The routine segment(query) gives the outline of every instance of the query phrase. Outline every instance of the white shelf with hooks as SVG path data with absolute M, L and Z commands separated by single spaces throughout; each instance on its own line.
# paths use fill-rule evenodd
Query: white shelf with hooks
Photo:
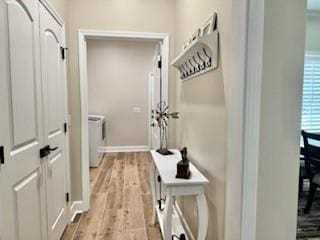
M 201 31 L 200 36 L 198 36 L 172 61 L 171 65 L 178 69 L 180 73 L 180 80 L 187 80 L 198 76 L 205 73 L 213 70 L 218 67 L 218 56 L 219 38 L 219 34 L 216 23 L 217 19 L 217 14 L 215 13 L 202 28 Z

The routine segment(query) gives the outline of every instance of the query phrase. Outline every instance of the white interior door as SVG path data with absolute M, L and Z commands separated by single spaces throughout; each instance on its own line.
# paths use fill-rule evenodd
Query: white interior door
M 0 169 L 0 196 L 1 240 L 17 239 L 38 240 L 46 239 L 45 197 L 43 172 L 39 155 L 39 149 L 44 145 L 41 97 L 41 92 L 39 38 L 39 21 L 38 0 L 0 0 L 0 7 L 0 107 L 1 111 L 0 124 L 0 147 L 4 152 L 4 157 Z
M 60 238 L 68 222 L 67 217 L 67 204 L 66 200 L 67 186 L 67 176 L 66 172 L 67 160 L 66 144 L 67 138 L 63 128 L 66 121 L 65 88 L 65 83 L 63 61 L 60 47 L 64 47 L 64 32 L 63 28 L 47 10 L 41 3 L 40 6 L 40 30 L 41 52 L 42 80 L 43 87 L 44 123 L 44 131 L 45 141 L 44 145 L 51 148 L 50 153 L 44 160 L 46 172 L 46 186 L 47 208 L 48 230 L 48 239 L 56 240 Z
M 157 108 L 157 104 L 161 101 L 161 83 L 160 79 L 161 73 L 161 63 L 159 67 L 159 61 L 161 61 L 161 50 L 160 43 L 156 50 L 153 60 L 153 72 L 149 74 L 150 98 L 150 113 L 151 111 L 150 120 L 150 144 L 152 149 L 158 149 L 160 146 L 160 130 L 155 119 L 155 112 Z

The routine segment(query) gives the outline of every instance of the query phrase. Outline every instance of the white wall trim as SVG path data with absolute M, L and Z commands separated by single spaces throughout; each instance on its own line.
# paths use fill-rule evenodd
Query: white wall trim
M 150 146 L 148 145 L 144 145 L 146 146 L 115 146 L 103 147 L 99 147 L 98 151 L 102 153 L 107 153 L 124 152 L 143 152 L 150 151 Z
M 167 33 L 146 32 L 123 31 L 110 31 L 106 30 L 88 29 L 79 29 L 79 33 L 81 33 L 85 35 L 86 39 L 98 39 L 103 38 L 101 39 L 108 38 L 121 38 L 136 40 L 140 39 L 141 40 L 145 39 L 156 40 L 160 40 L 169 39 L 169 34 Z
M 81 171 L 82 177 L 81 175 L 82 185 L 81 187 L 82 191 L 82 200 L 84 208 L 87 211 L 90 207 L 90 194 L 89 171 L 89 144 L 88 123 L 87 119 L 88 117 L 88 104 L 87 81 L 87 46 L 86 42 L 85 35 L 79 31 L 78 39 L 79 55 L 79 67 L 80 89 L 80 97 L 81 119 Z
M 75 201 L 71 204 L 70 211 L 70 222 L 72 222 L 77 214 L 80 213 L 84 212 L 83 203 L 82 201 Z
M 231 32 L 232 32 L 230 44 L 230 75 L 228 87 L 227 104 L 228 105 L 227 112 L 228 117 L 227 120 L 227 164 L 226 179 L 228 179 L 226 183 L 226 195 L 225 218 L 225 240 L 239 240 L 241 235 L 242 207 L 242 189 L 243 167 L 243 142 L 244 138 L 245 98 L 246 74 L 247 40 L 247 38 L 248 0 L 233 0 L 232 3 L 233 6 L 231 16 Z
M 245 106 L 244 133 L 243 156 L 244 162 L 243 162 L 242 213 L 241 240 L 256 240 L 256 220 L 257 212 L 258 174 L 259 152 L 260 115 L 261 101 L 261 93 L 263 58 L 264 23 L 265 8 L 264 7 L 265 0 L 249 0 L 249 5 L 248 20 L 247 24 L 248 28 L 247 37 L 247 50 L 246 73 L 246 84 L 245 93 L 246 91 Z
M 108 39 L 112 38 L 117 39 L 136 40 L 148 40 L 161 41 L 163 46 L 162 61 L 163 66 L 162 70 L 163 78 L 163 86 L 164 100 L 168 102 L 168 93 L 169 71 L 169 33 L 138 32 L 126 31 L 110 31 L 102 30 L 80 29 L 78 32 L 79 69 L 80 87 L 80 97 L 81 119 L 81 160 L 82 198 L 83 206 L 85 211 L 90 208 L 90 195 L 89 172 L 89 152 L 88 123 L 87 119 L 88 113 L 88 102 L 87 69 L 87 48 L 86 39 L 95 39 L 99 38 Z
M 256 240 L 257 191 L 259 146 L 260 117 L 262 70 L 262 66 L 264 27 L 264 4 L 265 0 L 232 0 L 233 7 L 231 28 L 232 34 L 230 52 L 231 65 L 230 66 L 230 82 L 228 85 L 228 128 L 227 143 L 228 149 L 226 203 L 225 232 L 225 240 Z

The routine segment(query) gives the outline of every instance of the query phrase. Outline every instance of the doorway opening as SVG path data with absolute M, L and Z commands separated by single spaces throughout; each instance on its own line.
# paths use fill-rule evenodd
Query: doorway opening
M 89 168 L 90 164 L 89 149 L 89 129 L 88 114 L 104 116 L 105 120 L 104 128 L 101 123 L 102 134 L 106 139 L 107 144 L 104 146 L 99 146 L 99 152 L 103 153 L 108 152 L 123 152 L 146 151 L 151 148 L 155 148 L 157 144 L 156 140 L 157 138 L 156 130 L 153 126 L 151 113 L 159 100 L 168 101 L 168 80 L 169 58 L 169 35 L 166 33 L 152 33 L 84 30 L 79 30 L 79 60 L 81 111 L 81 158 L 82 180 L 82 210 L 87 211 L 90 206 L 90 183 Z M 142 111 L 146 112 L 143 117 L 144 128 L 147 132 L 147 143 L 133 145 L 128 142 L 118 144 L 120 140 L 115 137 L 111 140 L 108 134 L 110 126 L 108 121 L 112 120 L 111 116 L 102 109 L 108 109 L 117 113 L 118 117 L 122 115 L 129 114 L 140 117 Z M 126 67 L 135 68 L 136 60 L 140 54 L 136 52 L 139 47 L 147 47 L 154 48 L 150 64 L 151 68 L 146 77 L 146 83 L 143 87 L 147 93 L 147 99 L 143 107 L 129 100 L 123 101 L 124 98 L 132 96 L 138 88 L 139 83 L 121 82 L 111 82 L 118 79 L 121 74 L 123 81 L 135 80 L 134 76 L 122 75 Z M 95 72 L 95 64 L 88 61 L 89 57 L 91 57 L 97 53 L 98 58 L 96 63 L 104 65 L 102 57 L 113 60 L 114 66 L 110 66 L 114 76 L 103 76 L 103 81 L 101 81 L 101 72 Z M 122 122 L 115 116 L 114 123 L 120 123 L 114 136 L 122 132 L 125 136 L 132 135 L 132 131 L 126 130 L 124 124 L 129 123 L 131 117 L 123 116 Z M 126 57 L 120 60 L 119 50 L 123 51 L 125 46 L 133 45 L 132 57 Z M 115 92 L 108 88 L 109 92 L 104 94 L 101 90 L 103 87 L 89 83 L 92 79 L 98 83 L 108 82 L 110 88 L 114 87 Z M 101 96 L 102 93 L 105 97 L 101 101 L 101 106 L 95 107 L 90 106 L 92 99 Z M 113 71 L 116 66 L 119 67 L 119 61 L 122 61 L 126 59 L 118 71 Z M 109 104 L 107 94 L 110 95 L 114 94 L 114 99 Z M 121 104 L 126 105 L 127 109 L 118 111 Z M 105 71 L 104 67 L 100 67 L 100 71 Z M 122 89 L 118 95 L 116 89 Z M 113 50 L 109 48 L 112 44 L 114 46 Z M 118 51 L 113 51 L 117 45 Z M 89 73 L 94 76 L 89 78 Z M 137 87 L 131 85 L 137 83 Z M 158 62 L 161 61 L 160 68 Z
M 299 186 L 298 212 L 297 229 L 297 239 L 320 239 L 320 226 L 319 222 L 320 212 L 320 177 L 320 156 L 320 96 L 319 92 L 320 88 L 320 36 L 319 32 L 320 26 L 320 2 L 313 0 L 308 0 L 308 7 L 306 27 L 306 42 L 304 68 L 303 89 L 303 94 L 301 124 L 302 135 L 301 138 Z

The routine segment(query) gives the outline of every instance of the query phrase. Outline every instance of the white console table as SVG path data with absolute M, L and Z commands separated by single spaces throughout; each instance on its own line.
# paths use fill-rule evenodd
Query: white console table
M 170 150 L 175 154 L 165 156 L 160 154 L 153 149 L 151 153 L 153 160 L 150 166 L 150 180 L 153 202 L 153 224 L 158 219 L 164 240 L 171 240 L 173 235 L 181 236 L 179 234 L 185 234 L 187 240 L 188 239 L 178 214 L 174 206 L 176 196 L 189 196 L 193 195 L 196 196 L 198 213 L 198 233 L 197 240 L 204 240 L 206 239 L 208 224 L 208 210 L 206 198 L 204 192 L 204 185 L 209 182 L 207 178 L 201 174 L 201 173 L 194 165 L 190 163 L 190 167 L 191 175 L 190 179 L 177 179 L 176 176 L 177 163 L 181 160 L 181 153 L 177 150 Z M 163 190 L 166 194 L 165 198 L 164 209 L 160 210 L 159 207 L 158 200 L 162 197 L 159 193 L 160 184 L 162 184 Z M 158 182 L 158 177 L 160 177 L 161 183 Z

